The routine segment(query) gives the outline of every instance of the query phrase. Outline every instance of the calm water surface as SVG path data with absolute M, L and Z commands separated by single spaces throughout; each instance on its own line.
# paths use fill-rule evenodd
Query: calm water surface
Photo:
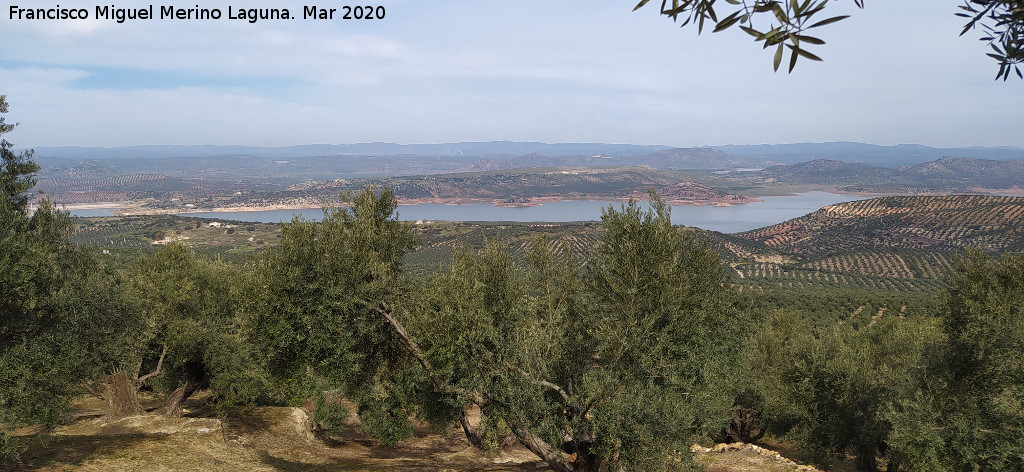
M 672 206 L 672 223 L 729 233 L 745 231 L 778 223 L 810 213 L 831 204 L 868 198 L 816 191 L 790 196 L 761 197 L 765 201 L 727 207 L 703 206 Z M 428 203 L 414 205 L 400 205 L 398 209 L 399 219 L 410 221 L 422 220 L 427 221 L 547 222 L 590 221 L 600 220 L 601 210 L 611 205 L 618 208 L 621 203 L 602 201 L 562 201 L 529 207 L 497 207 L 489 204 L 451 205 Z M 310 220 L 317 220 L 322 217 L 322 211 L 318 209 L 303 210 L 277 210 L 238 212 L 203 212 L 182 214 L 188 216 L 244 221 L 275 222 L 290 221 L 296 213 Z M 111 214 L 109 209 L 72 210 L 74 216 L 107 216 Z
M 70 212 L 72 216 L 85 217 L 93 217 L 110 216 L 114 216 L 113 209 L 109 208 L 101 208 L 99 209 L 87 209 L 71 210 Z

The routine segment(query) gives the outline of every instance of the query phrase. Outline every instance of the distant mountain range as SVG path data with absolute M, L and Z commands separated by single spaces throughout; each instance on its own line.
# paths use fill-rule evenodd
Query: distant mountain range
M 884 146 L 852 142 L 831 142 L 827 143 L 804 143 L 769 145 L 734 145 L 718 146 L 714 148 L 735 157 L 749 160 L 790 164 L 818 159 L 839 160 L 851 163 L 864 163 L 887 167 L 896 167 L 925 162 L 945 157 L 961 157 L 994 160 L 1017 160 L 1024 159 L 1024 148 L 1012 147 L 979 147 L 937 148 L 914 144 L 905 144 L 890 146 Z
M 529 204 L 535 199 L 601 199 L 643 196 L 653 187 L 671 200 L 708 204 L 740 203 L 754 197 L 814 190 L 891 195 L 974 193 L 1022 194 L 1024 186 L 1024 148 L 932 148 L 917 145 L 879 146 L 856 143 L 837 143 L 679 148 L 595 143 L 553 144 L 503 141 L 499 142 L 405 145 L 382 143 L 295 146 L 282 148 L 234 146 L 146 146 L 115 148 L 39 148 L 35 158 L 42 168 L 36 177 L 39 189 L 63 204 L 150 199 L 162 211 L 188 204 L 194 207 L 259 206 L 306 204 L 341 191 L 371 184 L 394 186 L 402 198 L 423 201 L 474 200 L 513 204 Z
M 1024 187 L 1024 160 L 1003 161 L 968 158 L 943 157 L 929 162 L 895 168 L 880 167 L 861 163 L 848 163 L 840 161 L 819 159 L 798 164 L 773 166 L 762 170 L 761 174 L 778 182 L 807 183 L 833 185 L 845 190 L 876 189 L 898 192 L 900 188 L 925 188 L 938 190 L 951 189 L 969 190 L 973 187 L 994 188 Z
M 67 158 L 175 158 L 241 156 L 276 158 L 287 158 L 325 156 L 435 156 L 477 158 L 486 156 L 511 157 L 535 153 L 553 156 L 603 155 L 619 157 L 649 153 L 671 148 L 666 146 L 590 143 L 557 143 L 553 144 L 534 142 L 494 141 L 490 142 L 469 142 L 429 144 L 362 143 L 352 144 L 318 144 L 277 147 L 197 145 L 151 145 L 104 148 L 100 147 L 47 147 L 35 148 L 40 157 Z
M 312 157 L 284 159 L 241 157 L 71 159 L 41 158 L 37 188 L 61 203 L 77 203 L 153 199 L 151 204 L 166 210 L 188 204 L 195 208 L 266 206 L 316 202 L 346 190 L 358 190 L 368 185 L 391 186 L 403 200 L 447 202 L 467 201 L 526 204 L 535 200 L 643 198 L 650 187 L 672 201 L 705 204 L 743 203 L 753 197 L 817 190 L 884 195 L 912 195 L 982 193 L 1024 195 L 1024 160 L 1004 161 L 945 157 L 933 161 L 896 168 L 821 159 L 795 164 L 739 171 L 686 170 L 671 168 L 672 162 L 710 163 L 728 157 L 713 149 L 698 148 L 691 150 L 664 150 L 634 158 L 645 165 L 615 165 L 623 160 L 604 156 L 554 158 L 534 153 L 507 160 L 478 159 L 465 164 L 448 158 L 359 157 L 348 159 L 333 157 Z M 443 167 L 454 167 L 455 171 L 443 172 Z
M 408 165 L 407 174 L 547 166 L 607 165 L 613 166 L 646 165 L 657 168 L 719 170 L 798 163 L 820 159 L 835 160 L 893 168 L 921 163 L 945 157 L 956 157 L 995 160 L 1024 160 L 1024 149 L 1013 147 L 983 147 L 939 148 L 917 145 L 882 146 L 852 142 L 806 143 L 771 145 L 730 145 L 711 147 L 675 148 L 666 146 L 592 143 L 556 143 L 495 141 L 427 144 L 366 143 L 337 145 L 320 144 L 282 147 L 229 146 L 137 146 L 106 148 L 90 147 L 44 147 L 36 149 L 37 159 L 51 161 L 126 159 L 132 161 L 140 159 L 251 158 L 270 160 L 290 160 L 314 158 L 328 167 L 343 167 L 355 173 L 380 173 L 399 176 Z

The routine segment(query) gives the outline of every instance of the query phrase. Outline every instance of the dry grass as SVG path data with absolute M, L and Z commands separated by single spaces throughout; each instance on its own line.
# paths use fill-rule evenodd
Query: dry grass
M 323 440 L 308 432 L 308 414 L 301 408 L 269 407 L 238 409 L 221 418 L 209 417 L 201 398 L 188 402 L 184 418 L 166 418 L 155 415 L 136 416 L 110 422 L 102 416 L 103 402 L 84 398 L 77 402 L 79 420 L 73 424 L 58 428 L 51 436 L 31 439 L 20 464 L 8 469 L 12 471 L 236 471 L 254 472 L 271 471 L 390 471 L 406 472 L 432 471 L 490 471 L 519 472 L 548 470 L 543 463 L 522 447 L 490 454 L 473 449 L 456 428 L 437 436 L 424 427 L 417 428 L 414 436 L 393 448 L 383 448 L 361 434 L 358 426 L 350 427 L 339 435 Z
M 813 467 L 797 464 L 783 457 L 774 450 L 750 444 L 736 443 L 732 444 L 718 444 L 711 448 L 702 448 L 696 445 L 691 450 L 695 455 L 695 460 L 704 466 L 708 472 L 821 472 Z
M 78 422 L 58 429 L 49 437 L 32 439 L 19 464 L 8 471 L 147 471 L 170 472 L 183 471 L 248 472 L 281 471 L 377 471 L 416 472 L 457 471 L 539 472 L 550 470 L 530 452 L 519 446 L 489 454 L 471 447 L 457 427 L 436 435 L 425 427 L 417 427 L 414 436 L 393 448 L 385 448 L 360 433 L 357 419 L 339 435 L 323 438 L 310 434 L 308 414 L 302 408 L 262 407 L 238 409 L 221 418 L 214 417 L 201 396 L 187 402 L 184 418 L 166 418 L 155 415 L 135 416 L 112 422 L 103 417 L 104 402 L 84 397 L 76 403 Z M 725 450 L 710 452 L 698 451 L 695 458 L 710 472 L 771 472 L 816 471 L 805 466 L 798 466 L 767 449 L 718 447 Z M 157 403 L 149 398 L 151 407 Z

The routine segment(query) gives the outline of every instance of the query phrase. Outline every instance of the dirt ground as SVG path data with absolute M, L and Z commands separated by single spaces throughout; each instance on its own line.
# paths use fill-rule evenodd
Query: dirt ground
M 103 415 L 104 403 L 98 399 L 84 398 L 76 403 L 77 422 L 57 429 L 52 435 L 32 440 L 22 456 L 22 463 L 6 470 L 15 471 L 229 471 L 261 472 L 284 471 L 364 471 L 431 472 L 446 471 L 541 472 L 549 469 L 525 448 L 518 446 L 493 453 L 484 453 L 470 446 L 458 427 L 437 435 L 425 427 L 416 429 L 415 436 L 393 448 L 384 448 L 360 434 L 357 420 L 339 436 L 320 438 L 309 432 L 307 412 L 301 408 L 265 407 L 239 409 L 217 419 L 199 397 L 187 403 L 184 418 L 166 418 L 154 415 L 137 416 L 109 422 Z M 695 459 L 710 472 L 776 472 L 791 471 L 814 472 L 813 468 L 794 464 L 772 451 L 755 446 L 721 444 L 712 449 L 694 447 Z
M 695 445 L 691 448 L 697 462 L 703 465 L 708 472 L 821 472 L 812 466 L 797 464 L 783 456 L 775 450 L 752 444 L 735 443 L 733 444 L 717 444 L 710 448 L 705 448 Z

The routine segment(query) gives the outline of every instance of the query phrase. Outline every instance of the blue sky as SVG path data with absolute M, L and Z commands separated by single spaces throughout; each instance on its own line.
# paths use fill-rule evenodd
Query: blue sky
M 0 21 L 0 90 L 11 102 L 10 120 L 23 123 L 9 138 L 19 147 L 163 144 L 234 144 L 275 146 L 382 141 L 404 143 L 505 140 L 655 144 L 679 146 L 836 141 L 857 141 L 878 144 L 917 143 L 934 146 L 1024 146 L 1024 82 L 992 80 L 997 69 L 974 32 L 958 38 L 962 21 L 953 15 L 959 1 L 913 0 L 868 3 L 866 10 L 856 10 L 851 0 L 832 2 L 829 9 L 854 16 L 819 32 L 828 44 L 815 50 L 826 62 L 801 61 L 793 74 L 772 73 L 771 56 L 739 30 L 700 36 L 657 15 L 657 1 L 634 14 L 632 1 L 455 1 L 383 0 L 388 15 L 380 21 L 168 21 L 11 21 L 7 13 L 13 0 L 6 0 Z M 201 7 L 227 9 L 229 4 L 284 8 L 301 15 L 301 3 L 286 0 L 238 2 L 195 0 Z M 94 2 L 70 0 L 60 6 L 96 9 Z M 53 7 L 53 2 L 22 0 L 22 7 Z

